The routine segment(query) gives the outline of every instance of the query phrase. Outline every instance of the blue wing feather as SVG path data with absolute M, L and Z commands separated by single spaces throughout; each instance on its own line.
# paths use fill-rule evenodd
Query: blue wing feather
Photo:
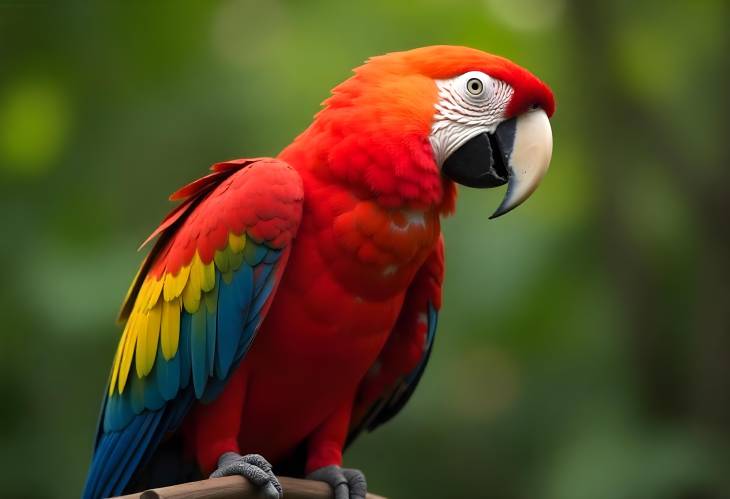
M 273 265 L 262 262 L 261 264 L 256 267 L 255 280 L 256 283 L 254 291 L 254 296 L 259 296 L 263 288 L 267 284 L 273 268 Z
M 205 305 L 206 331 L 206 337 L 207 343 L 206 348 L 207 354 L 208 376 L 212 377 L 215 373 L 215 360 L 216 348 L 217 326 L 217 295 L 215 300 L 206 301 Z
M 165 434 L 177 430 L 196 398 L 204 403 L 214 400 L 222 391 L 233 369 L 246 353 L 263 318 L 262 312 L 276 285 L 275 268 L 281 263 L 279 251 L 270 250 L 263 244 L 250 243 L 244 250 L 244 263 L 234 272 L 230 283 L 226 283 L 220 272 L 216 269 L 217 301 L 213 307 L 203 299 L 199 310 L 192 315 L 183 309 L 181 315 L 178 352 L 172 359 L 165 360 L 159 343 L 155 364 L 149 375 L 141 379 L 131 372 L 127 388 L 122 394 L 114 393 L 103 405 L 102 425 L 83 495 L 84 499 L 91 499 L 122 494 L 137 469 L 149 459 Z
M 264 285 L 260 287 L 251 308 L 251 313 L 257 317 L 260 316 L 260 312 L 262 311 L 264 305 L 269 299 L 275 283 L 275 279 L 273 279 L 273 275 L 269 272 L 271 271 L 263 273 L 266 280 Z
M 263 262 L 266 263 L 271 264 L 277 262 L 281 254 L 281 250 L 277 250 L 269 249 L 266 255 L 265 257 L 264 255 Z
M 177 352 L 174 357 L 167 361 L 163 357 L 162 352 L 161 341 L 158 346 L 157 361 L 154 367 L 157 383 L 159 389 L 163 398 L 168 401 L 174 398 L 180 389 L 181 370 L 180 365 L 181 352 Z
M 131 390 L 125 390 L 121 395 L 116 392 L 110 397 L 108 397 L 107 404 L 104 415 L 103 432 L 117 431 L 123 428 L 127 425 L 134 415 L 131 402 Z
M 190 340 L 192 324 L 192 316 L 187 313 L 183 313 L 181 319 L 178 353 L 180 360 L 180 384 L 181 388 L 186 388 L 189 386 L 192 372 L 191 363 L 191 359 Z
M 251 302 L 253 291 L 253 272 L 250 266 L 244 265 L 235 274 L 228 285 L 223 279 L 218 279 L 220 286 L 219 290 L 217 323 L 216 370 L 216 376 L 220 379 L 226 378 L 229 374 L 235 358 L 237 349 L 240 343 L 246 340 L 241 337 L 241 326 L 248 315 L 248 306 Z
M 201 306 L 192 316 L 191 323 L 190 344 L 192 375 L 196 395 L 199 399 L 204 392 L 208 377 L 207 356 L 206 317 L 205 307 Z
M 157 410 L 163 407 L 166 401 L 162 394 L 157 381 L 156 372 L 151 372 L 149 376 L 143 379 L 144 385 L 144 408 L 152 410 Z

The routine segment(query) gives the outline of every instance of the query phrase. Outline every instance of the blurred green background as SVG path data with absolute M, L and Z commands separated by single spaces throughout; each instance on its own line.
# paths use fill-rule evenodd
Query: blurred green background
M 445 222 L 448 260 L 444 307 L 432 362 L 409 406 L 392 423 L 358 441 L 346 457 L 347 465 L 365 469 L 372 490 L 394 498 L 489 497 L 505 499 L 730 498 L 730 210 L 728 2 L 719 0 L 585 2 L 578 0 L 430 0 L 419 2 L 228 1 L 159 4 L 51 3 L 0 0 L 0 250 L 4 283 L 0 295 L 0 495 L 10 498 L 78 496 L 85 475 L 100 397 L 119 331 L 113 319 L 142 255 L 134 251 L 170 207 L 166 195 L 223 159 L 275 154 L 306 126 L 331 88 L 370 55 L 437 43 L 469 45 L 509 57 L 549 82 L 557 97 L 552 168 L 538 193 L 516 212 L 493 222 L 486 220 L 503 193 L 462 189 L 457 214 Z

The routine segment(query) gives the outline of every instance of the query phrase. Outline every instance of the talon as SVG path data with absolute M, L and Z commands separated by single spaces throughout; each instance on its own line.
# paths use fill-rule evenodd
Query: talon
M 325 482 L 331 486 L 334 492 L 335 499 L 365 499 L 367 494 L 367 485 L 365 477 L 361 471 L 356 469 L 342 468 L 339 466 L 331 465 L 315 470 L 306 477 L 309 479 Z
M 244 456 L 231 452 L 222 454 L 218 461 L 218 467 L 210 476 L 210 478 L 238 475 L 242 476 L 255 485 L 259 487 L 267 499 L 282 499 L 283 495 L 283 490 L 278 480 L 272 471 L 272 467 L 268 461 L 259 454 L 248 454 Z

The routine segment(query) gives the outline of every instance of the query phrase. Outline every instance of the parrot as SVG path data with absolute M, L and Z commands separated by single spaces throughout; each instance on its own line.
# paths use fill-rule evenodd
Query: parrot
M 372 431 L 401 412 L 419 383 L 432 351 L 442 299 L 445 254 L 440 219 L 456 212 L 457 184 L 474 188 L 506 187 L 506 193 L 491 218 L 500 217 L 522 203 L 533 193 L 549 168 L 553 145 L 550 121 L 556 104 L 550 87 L 527 70 L 505 58 L 469 47 L 438 45 L 373 56 L 333 89 L 308 127 L 274 157 L 235 159 L 214 164 L 209 173 L 174 192 L 169 199 L 179 202 L 144 243 L 152 245 L 125 297 L 118 320 L 124 325 L 103 396 L 83 498 L 94 499 L 203 479 L 235 475 L 244 476 L 270 499 L 284 496 L 277 476 L 288 474 L 329 483 L 335 499 L 363 499 L 368 492 L 364 472 L 343 466 L 343 452 L 361 433 Z

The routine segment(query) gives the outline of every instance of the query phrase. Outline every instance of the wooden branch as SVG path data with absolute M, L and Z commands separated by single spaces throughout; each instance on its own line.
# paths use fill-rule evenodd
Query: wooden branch
M 118 497 L 117 499 L 262 499 L 258 488 L 242 477 L 238 476 L 231 476 L 186 483 L 167 487 L 147 490 L 143 492 Z M 279 479 L 284 491 L 284 499 L 332 499 L 333 495 L 330 487 L 323 482 L 283 477 Z M 380 496 L 368 494 L 366 499 L 385 499 Z

